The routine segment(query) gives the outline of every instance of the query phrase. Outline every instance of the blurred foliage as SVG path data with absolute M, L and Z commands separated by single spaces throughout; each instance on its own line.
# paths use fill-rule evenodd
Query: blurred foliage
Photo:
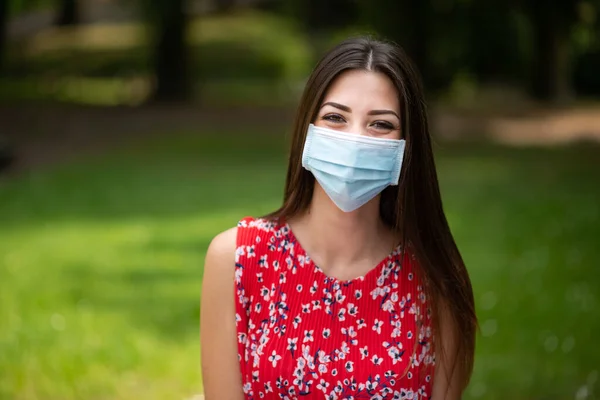
M 540 0 L 434 0 L 417 2 L 406 0 L 331 0 L 324 2 L 313 0 L 257 0 L 254 12 L 230 0 L 217 2 L 215 11 L 188 20 L 182 13 L 183 3 L 169 1 L 130 0 L 122 2 L 124 7 L 138 6 L 142 20 L 129 23 L 89 25 L 60 30 L 48 30 L 25 41 L 9 43 L 4 77 L 10 80 L 26 78 L 47 80 L 48 76 L 145 78 L 147 95 L 162 85 L 182 92 L 192 87 L 197 96 L 204 82 L 235 80 L 301 83 L 319 55 L 336 41 L 351 34 L 373 33 L 399 42 L 417 63 L 429 92 L 443 95 L 466 76 L 477 86 L 503 84 L 520 88 L 543 100 L 562 101 L 575 95 L 598 96 L 600 61 L 600 23 L 598 19 L 600 0 L 562 0 L 550 3 Z M 25 10 L 46 5 L 42 0 L 13 0 L 10 9 Z M 74 0 L 64 0 L 56 4 L 70 5 Z
M 519 85 L 542 99 L 555 100 L 565 96 L 572 87 L 560 88 L 562 80 L 567 85 L 586 79 L 579 70 L 573 70 L 569 65 L 583 61 L 587 68 L 600 68 L 600 65 L 586 65 L 593 61 L 585 56 L 599 49 L 598 31 L 600 27 L 595 18 L 600 2 L 564 0 L 553 2 L 533 0 L 519 0 L 507 1 L 445 0 L 414 2 L 409 1 L 375 0 L 361 2 L 365 21 L 372 29 L 402 44 L 417 63 L 424 76 L 425 83 L 432 92 L 445 91 L 458 74 L 466 73 L 472 76 L 481 84 L 489 82 L 502 82 Z M 580 89 L 579 85 L 572 89 Z
M 17 16 L 28 12 L 35 11 L 41 9 L 51 9 L 56 6 L 56 1 L 52 0 L 5 0 L 9 7 L 9 15 L 13 16 Z
M 107 83 L 104 92 L 114 92 L 115 96 L 107 103 L 135 103 L 143 100 L 149 91 L 147 80 L 154 73 L 151 58 L 153 49 L 149 44 L 148 33 L 140 23 L 101 26 L 84 26 L 76 28 L 77 36 L 69 30 L 56 31 L 23 43 L 13 44 L 7 65 L 5 82 L 0 86 L 0 99 L 11 101 L 19 98 L 28 99 L 51 99 L 64 100 L 67 86 L 73 87 L 85 82 L 97 82 L 97 86 Z M 216 93 L 217 101 L 232 93 L 225 88 L 237 85 L 242 92 L 262 84 L 263 88 L 282 87 L 303 79 L 309 71 L 309 47 L 295 27 L 279 17 L 252 11 L 200 18 L 190 21 L 187 35 L 190 48 L 190 68 L 193 84 L 209 91 L 197 90 L 198 95 L 205 98 L 216 95 L 211 87 L 223 86 L 223 94 Z M 92 93 L 86 103 L 106 104 L 107 100 L 99 90 L 99 99 L 95 101 Z M 285 91 L 280 95 L 276 90 L 273 103 L 294 95 Z

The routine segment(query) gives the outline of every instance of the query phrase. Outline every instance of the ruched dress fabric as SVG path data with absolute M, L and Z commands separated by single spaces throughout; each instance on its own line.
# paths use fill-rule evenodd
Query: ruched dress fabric
M 432 344 L 431 313 L 413 258 L 399 247 L 362 277 L 344 281 L 326 275 L 308 256 L 286 222 L 246 217 L 238 223 L 235 271 L 235 295 L 238 356 L 245 399 L 430 399 L 435 361 Z

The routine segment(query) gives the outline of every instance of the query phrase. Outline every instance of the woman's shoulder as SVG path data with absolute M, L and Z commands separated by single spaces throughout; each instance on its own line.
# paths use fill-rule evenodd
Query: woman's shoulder
M 205 269 L 210 268 L 219 270 L 222 269 L 226 269 L 233 265 L 235 261 L 235 253 L 237 245 L 237 226 L 221 232 L 212 239 L 207 249 L 205 263 Z
M 254 240 L 253 237 L 270 233 L 275 232 L 279 229 L 280 225 L 278 219 L 270 219 L 247 216 L 243 218 L 234 226 L 217 234 L 210 242 L 207 252 L 207 258 L 216 259 L 232 259 L 238 246 L 249 245 Z

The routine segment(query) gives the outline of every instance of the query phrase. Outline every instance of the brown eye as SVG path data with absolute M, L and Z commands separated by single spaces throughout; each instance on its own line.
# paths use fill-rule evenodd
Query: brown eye
M 394 125 L 389 122 L 385 121 L 376 121 L 371 125 L 377 129 L 384 130 L 392 130 L 395 128 Z
M 323 115 L 322 119 L 330 122 L 337 123 L 341 123 L 345 122 L 345 120 L 341 115 L 337 114 L 328 114 L 324 116 Z

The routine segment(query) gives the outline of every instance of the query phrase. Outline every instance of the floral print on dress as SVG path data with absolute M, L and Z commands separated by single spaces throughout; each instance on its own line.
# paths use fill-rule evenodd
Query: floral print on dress
M 416 262 L 399 247 L 364 276 L 344 281 L 326 275 L 307 255 L 287 224 L 276 220 L 245 218 L 238 223 L 235 272 L 236 316 L 238 355 L 246 399 L 400 399 L 423 400 L 431 397 L 435 359 L 432 347 L 431 318 L 426 297 L 415 270 Z

